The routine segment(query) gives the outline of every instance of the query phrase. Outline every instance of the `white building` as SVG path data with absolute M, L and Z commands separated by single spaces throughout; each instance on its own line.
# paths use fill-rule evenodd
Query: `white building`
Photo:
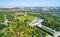
M 1 24 L 8 25 L 8 21 L 9 22 L 7 18 L 6 19 L 6 15 L 4 15 L 5 20 L 3 20 L 5 21 Z
M 33 27 L 34 26 L 40 26 L 38 27 L 42 26 L 41 23 L 42 22 L 44 21 L 41 19 L 36 18 L 34 21 L 29 24 L 29 25 Z
M 60 36 L 60 32 L 55 32 L 54 35 L 54 37 L 56 37 Z

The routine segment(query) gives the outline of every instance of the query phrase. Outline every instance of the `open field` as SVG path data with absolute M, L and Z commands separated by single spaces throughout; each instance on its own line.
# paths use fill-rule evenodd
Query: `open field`
M 24 20 L 27 20 L 34 21 L 35 17 L 34 16 L 30 16 L 29 15 L 25 16 L 17 16 L 17 18 L 21 21 L 19 22 L 24 22 Z

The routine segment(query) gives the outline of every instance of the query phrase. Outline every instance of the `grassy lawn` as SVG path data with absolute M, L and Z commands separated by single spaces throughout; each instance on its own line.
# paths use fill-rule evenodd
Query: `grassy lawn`
M 27 20 L 34 21 L 35 17 L 33 16 L 17 16 L 17 18 L 21 21 L 19 22 L 24 22 L 24 20 L 29 19 Z

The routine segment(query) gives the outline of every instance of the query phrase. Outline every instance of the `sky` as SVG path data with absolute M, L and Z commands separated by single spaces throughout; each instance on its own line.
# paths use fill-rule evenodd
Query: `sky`
M 60 5 L 60 0 L 0 0 L 0 7 L 43 7 L 41 6 L 46 7 L 52 6 L 55 7 L 59 7 Z

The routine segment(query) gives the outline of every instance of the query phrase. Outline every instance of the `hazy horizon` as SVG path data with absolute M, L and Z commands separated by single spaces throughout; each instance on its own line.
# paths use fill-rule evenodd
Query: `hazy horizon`
M 0 7 L 60 7 L 60 0 L 0 0 Z

